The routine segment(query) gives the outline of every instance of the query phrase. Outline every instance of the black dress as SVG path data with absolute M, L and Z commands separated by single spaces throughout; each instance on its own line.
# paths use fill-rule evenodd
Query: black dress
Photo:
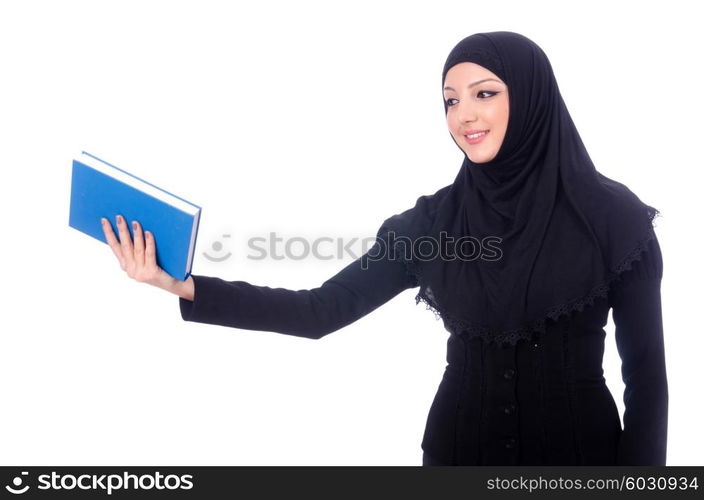
M 612 288 L 608 297 L 557 321 L 549 322 L 546 333 L 513 345 L 486 344 L 481 340 L 450 332 L 447 344 L 447 365 L 429 413 L 422 443 L 425 465 L 665 465 L 666 455 L 668 400 L 660 295 L 662 257 L 656 237 L 642 255 Z M 390 260 L 369 260 L 367 269 L 362 269 L 359 258 L 315 289 L 297 290 L 257 286 L 244 281 L 227 281 L 214 277 L 193 275 L 195 287 L 194 302 L 179 298 L 183 320 L 253 330 L 267 331 L 318 339 L 359 319 L 403 291 L 416 285 L 403 263 Z M 625 410 L 623 430 L 617 408 L 603 376 L 602 363 L 608 309 L 612 308 L 617 347 L 622 360 Z

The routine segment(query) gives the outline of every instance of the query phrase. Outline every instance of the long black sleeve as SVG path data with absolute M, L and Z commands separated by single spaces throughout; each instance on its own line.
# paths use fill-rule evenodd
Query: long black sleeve
M 295 290 L 254 285 L 244 281 L 227 281 L 214 277 L 192 275 L 195 287 L 193 302 L 179 297 L 180 310 L 183 320 L 251 330 L 268 331 L 316 339 L 344 327 L 369 313 L 415 283 L 409 276 L 402 262 L 391 260 L 386 256 L 375 260 L 366 256 L 379 254 L 378 241 L 366 254 L 348 265 L 315 289 Z
M 662 256 L 658 241 L 654 237 L 640 261 L 635 262 L 632 269 L 624 273 L 622 281 L 615 286 L 612 302 L 617 348 L 622 361 L 622 377 L 625 384 L 624 399 L 625 406 L 623 431 L 618 446 L 617 465 L 666 465 L 668 414 L 668 387 L 665 362 L 660 288 L 663 268 Z

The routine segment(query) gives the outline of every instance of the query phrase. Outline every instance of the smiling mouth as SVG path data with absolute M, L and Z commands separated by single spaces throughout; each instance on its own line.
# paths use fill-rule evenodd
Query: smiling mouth
M 482 141 L 487 134 L 488 136 L 489 130 L 478 133 L 465 135 L 463 136 L 468 144 L 476 144 Z

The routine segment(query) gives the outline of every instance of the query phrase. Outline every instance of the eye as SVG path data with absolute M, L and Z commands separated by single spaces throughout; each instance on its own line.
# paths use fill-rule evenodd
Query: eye
M 477 97 L 483 100 L 483 99 L 487 99 L 499 93 L 500 92 L 492 91 L 480 91 L 477 93 Z M 449 107 L 456 105 L 450 101 L 456 101 L 458 100 L 454 98 L 450 98 L 445 100 L 446 105 Z

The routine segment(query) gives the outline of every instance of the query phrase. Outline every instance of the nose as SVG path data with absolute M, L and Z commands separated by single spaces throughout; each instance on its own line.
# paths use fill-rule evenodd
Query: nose
M 462 123 L 476 121 L 477 117 L 477 112 L 476 108 L 473 104 L 470 99 L 463 99 L 455 105 L 458 106 L 457 115 L 458 120 Z

